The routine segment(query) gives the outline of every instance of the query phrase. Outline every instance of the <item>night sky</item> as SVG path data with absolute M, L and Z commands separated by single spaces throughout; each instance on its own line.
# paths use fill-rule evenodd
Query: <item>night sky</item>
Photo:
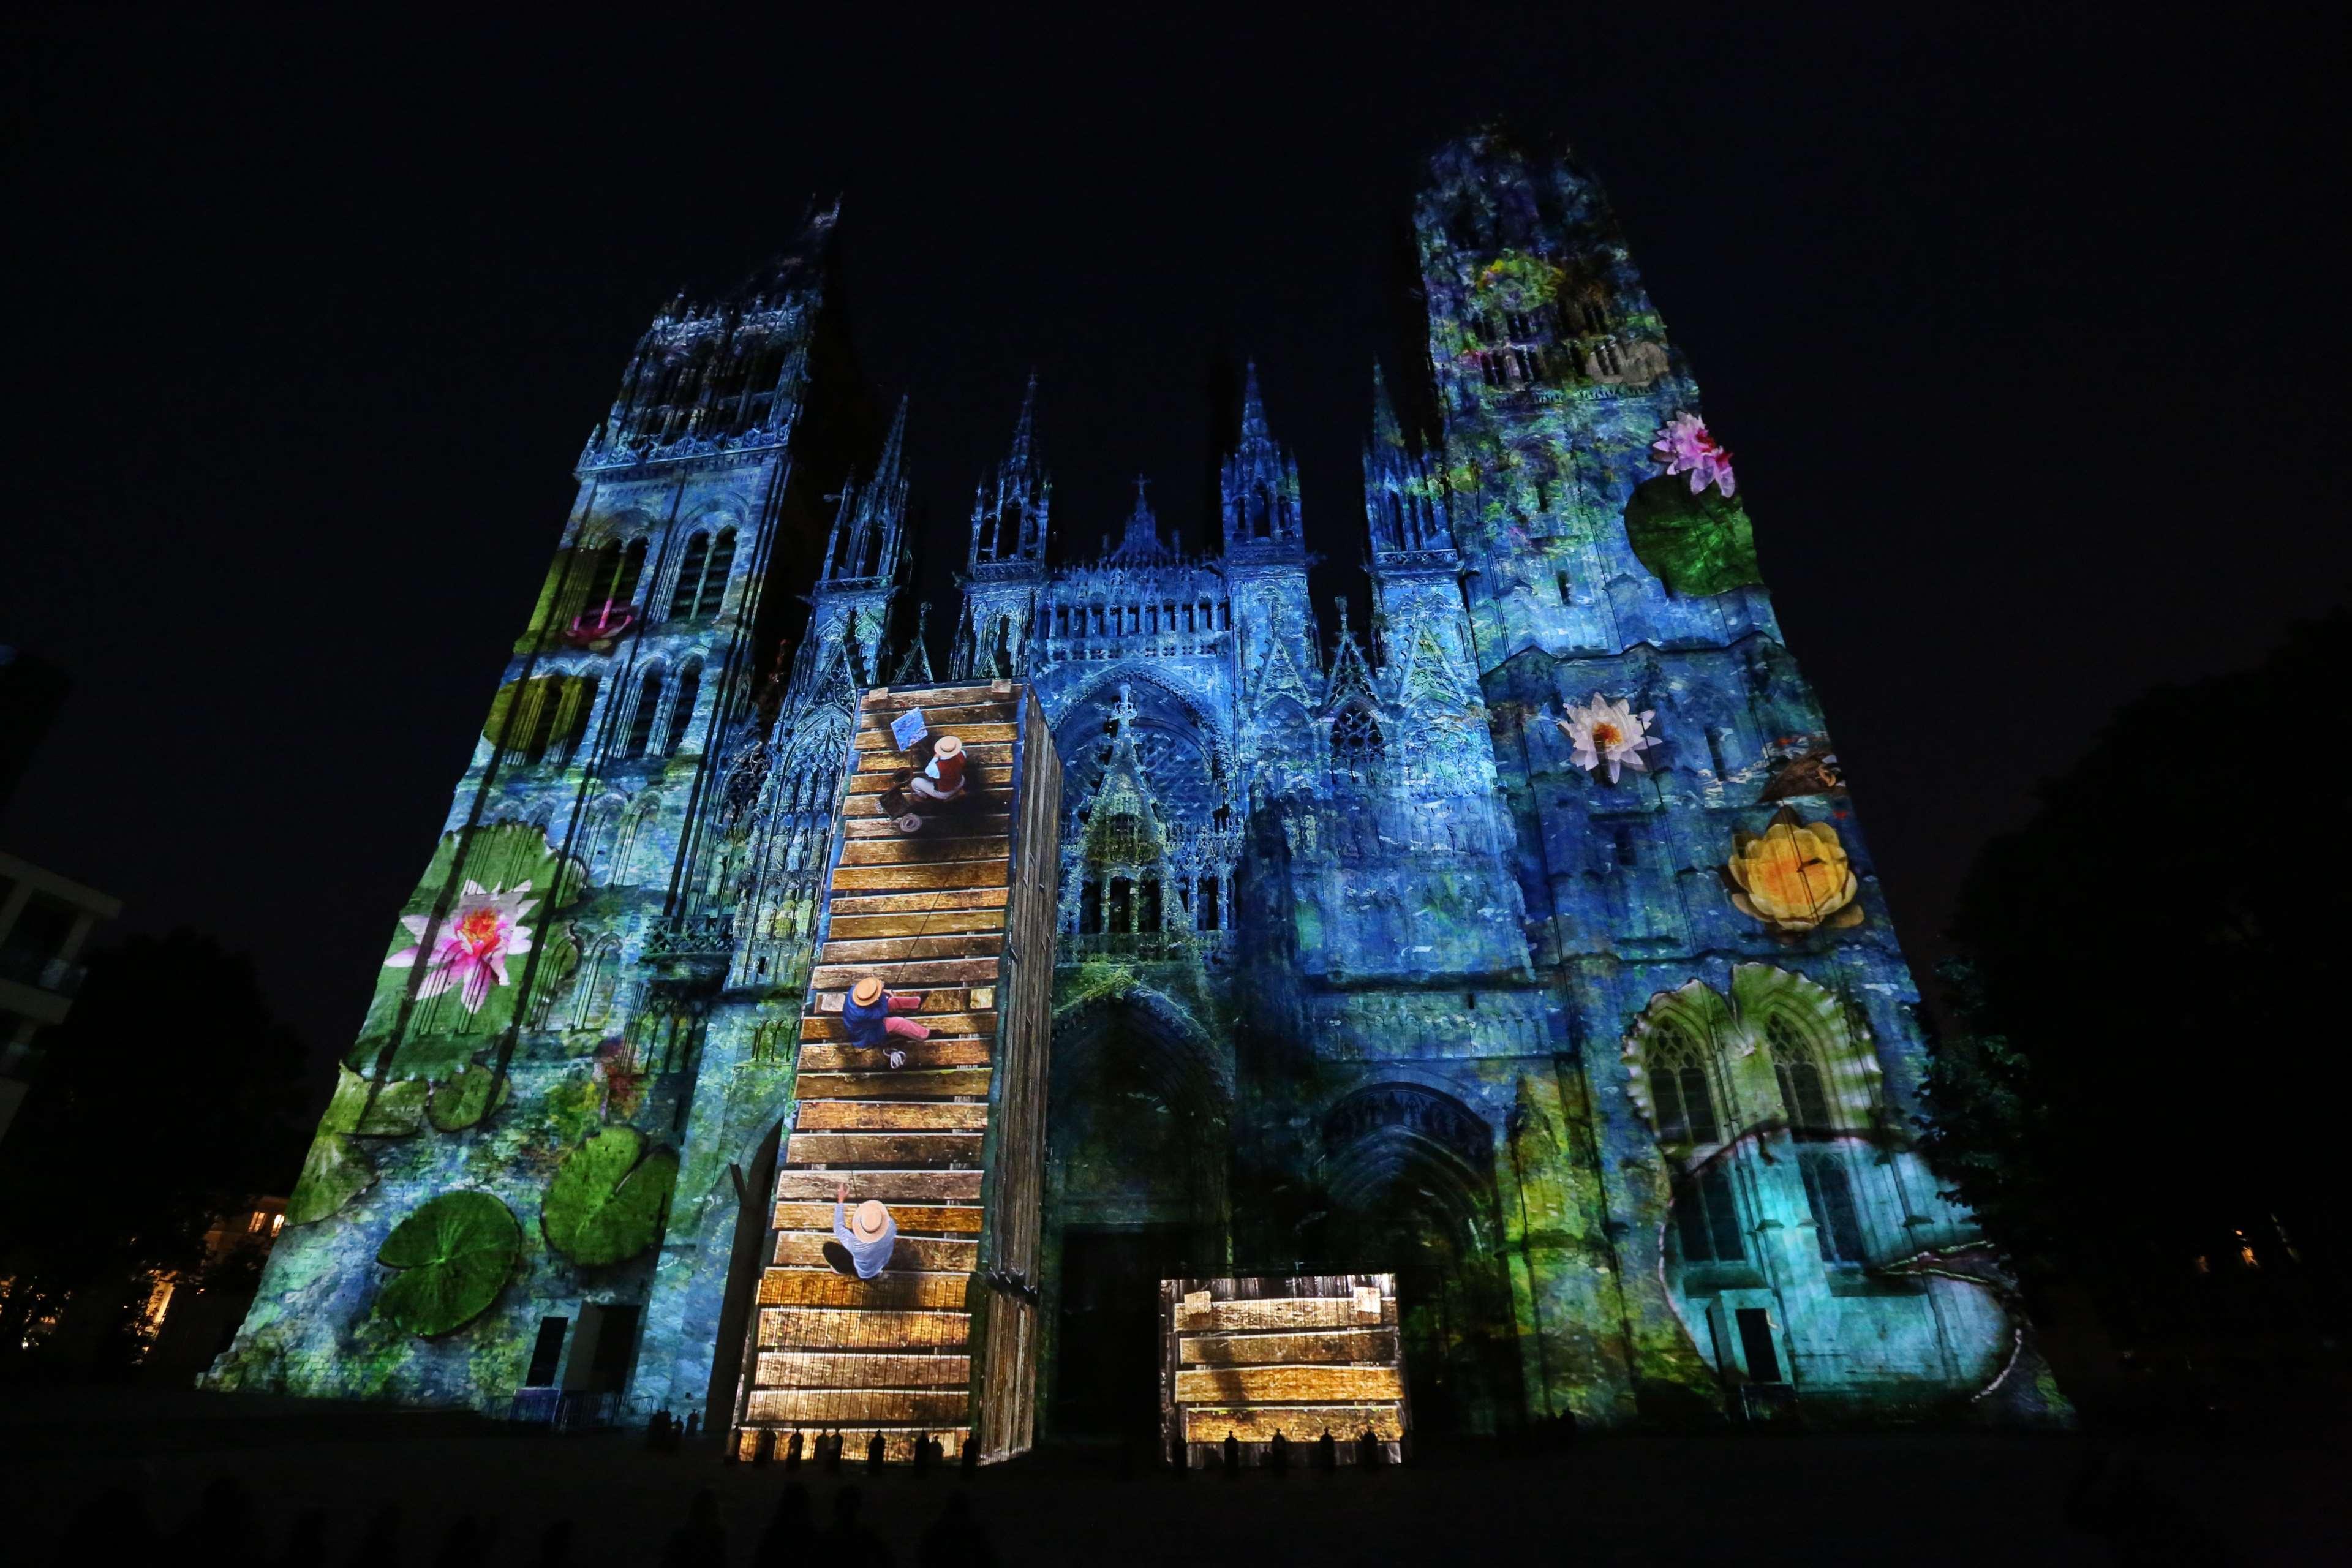
M 883 396 L 912 394 L 908 448 L 935 656 L 943 654 L 971 485 L 1002 453 L 1031 366 L 1063 552 L 1118 529 L 1142 471 L 1165 524 L 1203 541 L 1215 367 L 1255 355 L 1276 436 L 1297 449 L 1319 595 L 1362 595 L 1360 473 L 1372 357 L 1395 353 L 1390 258 L 1423 153 L 1490 117 L 1575 146 L 1609 187 L 1652 293 L 1705 388 L 1709 424 L 1732 447 L 1787 637 L 1821 691 L 1908 946 L 1932 958 L 1969 857 L 2079 752 L 2115 705 L 2153 683 L 2239 668 L 2347 592 L 2340 220 L 2340 37 L 2237 15 L 2192 37 L 2084 20 L 1762 26 L 1687 6 L 1516 7 L 1474 21 L 1451 5 L 1278 32 L 1236 16 L 1160 30 L 940 28 L 920 10 L 854 7 L 870 27 L 831 31 L 679 12 L 670 31 L 610 32 L 587 11 L 547 33 L 215 27 L 107 11 L 0 33 L 13 452 L 0 567 L 0 635 L 68 667 L 76 689 L 0 831 L 7 848 L 124 898 L 130 930 L 195 925 L 257 955 L 273 1004 L 330 1059 L 360 1021 L 396 910 L 420 873 L 574 491 L 569 468 L 648 318 L 676 289 L 722 289 L 786 240 L 809 195 L 841 196 L 848 318 L 865 373 Z M 2294 766 L 2295 737 L 2235 734 L 2221 711 L 2183 755 L 2219 767 Z

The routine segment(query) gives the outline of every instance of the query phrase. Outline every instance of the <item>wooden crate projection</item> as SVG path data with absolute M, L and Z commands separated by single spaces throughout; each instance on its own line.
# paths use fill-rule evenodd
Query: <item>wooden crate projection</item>
M 737 1407 L 734 1454 L 782 1453 L 791 1431 L 841 1433 L 854 1459 L 877 1433 L 892 1463 L 911 1459 L 919 1439 L 936 1438 L 951 1460 L 973 1439 L 983 1460 L 1008 1458 L 1031 1446 L 1034 1424 L 1036 1308 L 982 1288 L 974 1270 L 994 1267 L 1037 1278 L 1058 851 L 1060 768 L 1041 708 L 1024 684 L 993 682 L 870 691 L 861 701 L 801 1034 L 793 1113 L 777 1177 L 772 1226 Z M 929 733 L 963 738 L 976 800 L 908 837 L 884 816 L 879 795 L 910 766 L 893 738 L 892 722 L 919 707 Z M 901 1068 L 850 1043 L 840 1016 L 847 990 L 869 973 L 896 994 L 920 992 L 929 1040 L 906 1043 Z M 889 1267 L 871 1282 L 842 1277 L 824 1262 L 836 1184 L 846 1182 L 852 1204 L 871 1197 L 890 1205 L 899 1236 Z
M 1236 1438 L 1244 1465 L 1262 1465 L 1276 1433 L 1288 1441 L 1293 1465 L 1305 1467 L 1323 1433 L 1331 1433 L 1339 1463 L 1356 1464 L 1360 1437 L 1370 1430 L 1391 1463 L 1402 1459 L 1411 1429 L 1394 1275 L 1357 1275 L 1170 1279 L 1160 1282 L 1162 1445 L 1170 1454 L 1181 1440 L 1193 1468 L 1218 1463 L 1226 1436 Z

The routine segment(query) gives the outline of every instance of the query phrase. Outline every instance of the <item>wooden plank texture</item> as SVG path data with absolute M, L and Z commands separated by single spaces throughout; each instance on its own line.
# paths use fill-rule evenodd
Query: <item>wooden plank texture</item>
M 1398 1368 L 1317 1365 L 1235 1365 L 1182 1371 L 1177 1377 L 1177 1399 L 1185 1405 L 1276 1403 L 1312 1403 L 1321 1405 L 1401 1400 L 1405 1393 Z
M 960 1311 L 893 1311 L 866 1309 L 768 1307 L 761 1310 L 758 1343 L 763 1349 L 814 1347 L 897 1349 L 959 1349 L 969 1342 L 970 1314 Z
M 889 991 L 919 991 L 930 986 L 970 986 L 988 984 L 996 978 L 999 960 L 993 955 L 984 958 L 868 963 L 843 966 L 819 963 L 809 982 L 814 988 L 845 990 L 869 975 L 878 977 Z M 1000 864 L 987 868 L 993 874 L 1003 875 L 1006 868 Z
M 1366 1362 L 1395 1363 L 1400 1355 L 1397 1336 L 1394 1330 L 1357 1330 L 1312 1332 L 1186 1336 L 1180 1342 L 1180 1361 L 1186 1365 L 1226 1365 Z
M 936 1239 L 901 1235 L 897 1237 L 886 1271 L 877 1279 L 900 1271 L 967 1272 L 977 1266 L 978 1243 L 970 1239 Z M 782 1229 L 774 1234 L 771 1263 L 781 1268 L 829 1268 L 822 1250 L 831 1233 Z
M 831 898 L 827 906 L 832 916 L 898 913 L 920 913 L 946 910 L 1006 909 L 1009 898 L 1008 887 L 1000 887 L 920 893 L 866 893 Z
M 887 1272 L 872 1280 L 861 1281 L 840 1275 L 830 1269 L 800 1269 L 772 1268 L 763 1273 L 760 1286 L 760 1303 L 764 1306 L 815 1306 L 942 1310 L 966 1308 L 968 1280 L 963 1274 L 905 1274 Z
M 776 1202 L 833 1202 L 840 1183 L 848 1183 L 855 1196 L 877 1198 L 887 1203 L 947 1204 L 977 1203 L 982 1194 L 983 1173 L 976 1169 L 959 1171 L 937 1170 L 876 1170 L 845 1173 L 784 1170 L 778 1173 L 774 1195 Z
M 1005 858 L 1009 849 L 1009 838 L 1003 837 L 945 837 L 916 836 L 887 839 L 853 838 L 842 847 L 839 865 L 880 866 L 908 866 L 950 861 Z
M 970 1380 L 969 1356 L 953 1354 L 929 1355 L 848 1352 L 771 1352 L 761 1354 L 755 1374 L 757 1387 L 793 1389 L 882 1389 L 964 1387 Z
M 1003 909 L 946 909 L 857 916 L 836 915 L 831 920 L 827 941 L 863 941 L 894 937 L 1002 931 L 1006 913 Z
M 1203 1311 L 1178 1311 L 1177 1328 L 1190 1331 L 1228 1331 L 1259 1330 L 1369 1327 L 1371 1321 L 1357 1316 L 1352 1300 L 1347 1298 L 1308 1298 L 1226 1301 L 1215 1302 Z M 1382 1300 L 1380 1324 L 1393 1327 L 1398 1321 L 1396 1301 L 1391 1298 Z
M 940 996 L 941 1009 L 934 1012 L 928 1005 L 935 998 L 927 994 L 925 1009 L 908 1016 L 938 1037 L 959 1037 L 992 1040 L 996 1031 L 994 1011 L 947 1010 L 948 996 Z M 803 1018 L 801 1037 L 804 1042 L 845 1042 L 848 1037 L 836 1006 L 828 1013 Z M 911 1043 L 900 1038 L 893 1042 L 898 1048 L 911 1048 Z
M 989 1120 L 986 1104 L 865 1099 L 832 1100 L 807 1099 L 800 1101 L 795 1126 L 800 1131 L 985 1131 Z
M 1014 682 L 988 682 L 866 694 L 859 720 L 801 1034 L 793 1123 L 776 1177 L 765 1268 L 732 1440 L 778 1453 L 779 1426 L 849 1427 L 851 1460 L 862 1457 L 861 1429 L 884 1433 L 887 1456 L 903 1462 L 926 1431 L 981 1429 L 982 1458 L 1000 1458 L 1027 1448 L 1034 1426 L 1035 1308 L 1016 1300 L 976 1298 L 971 1275 L 982 1255 L 1035 1277 L 1058 828 L 1059 766 L 1035 697 Z M 962 812 L 936 815 L 926 831 L 904 836 L 880 816 L 879 794 L 912 768 L 887 728 L 893 714 L 919 704 L 931 734 L 955 732 L 964 741 L 975 791 Z M 835 1191 L 845 1183 L 851 1202 L 875 1198 L 892 1205 L 899 1235 L 887 1269 L 862 1282 L 824 1266 Z M 880 1049 L 849 1046 L 840 1016 L 848 986 L 868 976 L 922 1001 L 915 1016 L 934 1033 L 919 1043 L 893 1037 Z M 887 1067 L 886 1049 L 903 1052 L 902 1068 Z
M 754 1389 L 749 1394 L 747 1415 L 751 1421 L 781 1423 L 954 1423 L 965 1418 L 970 1396 L 965 1390 L 932 1392 Z
M 982 1137 L 980 1133 L 796 1132 L 788 1140 L 787 1159 L 793 1164 L 898 1166 L 961 1163 L 977 1164 L 982 1151 Z
M 892 1203 L 889 1209 L 902 1235 L 979 1233 L 983 1212 L 977 1206 L 934 1206 Z M 778 1230 L 814 1230 L 830 1234 L 834 1207 L 828 1203 L 780 1203 L 774 1205 L 772 1227 Z
M 926 1069 L 982 1067 L 992 1059 L 992 1052 L 989 1039 L 969 1036 L 936 1036 L 923 1042 L 899 1040 L 896 1047 L 905 1057 L 905 1067 L 894 1070 L 880 1066 L 879 1051 L 856 1047 L 803 1044 L 799 1058 L 803 1077 L 823 1073 L 851 1072 L 862 1078 L 877 1072 L 916 1073 Z
M 797 1092 L 805 1100 L 832 1099 L 909 1099 L 926 1097 L 987 1096 L 991 1074 L 986 1068 L 926 1069 L 911 1066 L 896 1069 L 859 1064 L 867 1070 L 824 1072 L 806 1070 L 807 1052 L 803 1053 L 803 1070 L 797 1079 Z M 930 1042 L 908 1043 L 910 1057 L 913 1047 Z
M 1003 950 L 1003 936 L 1000 931 L 963 933 L 909 933 L 867 940 L 829 940 L 824 943 L 818 959 L 824 965 L 898 963 L 917 961 L 966 958 L 996 958 Z

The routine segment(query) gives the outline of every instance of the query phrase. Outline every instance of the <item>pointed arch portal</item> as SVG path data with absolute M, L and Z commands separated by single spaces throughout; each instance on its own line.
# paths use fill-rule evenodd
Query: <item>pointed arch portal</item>
M 1158 1418 L 1157 1281 L 1162 1278 L 1222 1272 L 1227 1257 L 1232 1066 L 1180 1004 L 1146 987 L 1083 1003 L 1055 1020 L 1049 1095 L 1045 1317 L 1048 1419 L 1057 1434 L 1145 1434 Z
M 1385 1083 L 1359 1089 L 1332 1106 L 1323 1121 L 1325 1217 L 1316 1227 L 1325 1268 L 1396 1273 L 1414 1427 L 1431 1433 L 1492 1432 L 1517 1420 L 1524 1407 L 1517 1330 L 1496 1202 L 1494 1130 L 1459 1100 L 1420 1084 Z

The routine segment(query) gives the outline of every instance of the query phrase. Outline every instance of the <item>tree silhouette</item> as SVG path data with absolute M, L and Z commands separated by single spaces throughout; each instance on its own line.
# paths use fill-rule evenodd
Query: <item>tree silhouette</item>
M 303 1153 L 303 1047 L 267 1007 L 250 959 L 192 931 L 159 936 L 132 936 L 91 956 L 82 990 L 66 1021 L 45 1034 L 31 1090 L 0 1146 L 0 1275 L 9 1281 L 0 1309 L 0 1369 L 23 1363 L 26 1323 L 76 1292 L 146 1269 L 194 1270 L 204 1261 L 204 1233 L 216 1216 L 242 1211 L 255 1196 L 285 1193 Z
M 2109 1308 L 2167 1292 L 2221 1265 L 2305 1277 L 2313 1306 L 2338 1310 L 2347 1233 L 2332 1175 L 2337 1158 L 2321 1127 L 2352 1084 L 2342 1044 L 2340 849 L 2349 801 L 2343 731 L 2352 677 L 2352 616 L 2341 610 L 2305 626 L 2252 670 L 2148 692 L 2119 711 L 2079 762 L 2044 787 L 2032 820 L 1984 849 L 1965 885 L 1954 933 L 1965 957 L 1946 971 L 1957 1027 L 1938 1043 L 1927 1081 L 1929 1149 L 1940 1171 L 2032 1278 L 2064 1274 L 2087 1284 Z

